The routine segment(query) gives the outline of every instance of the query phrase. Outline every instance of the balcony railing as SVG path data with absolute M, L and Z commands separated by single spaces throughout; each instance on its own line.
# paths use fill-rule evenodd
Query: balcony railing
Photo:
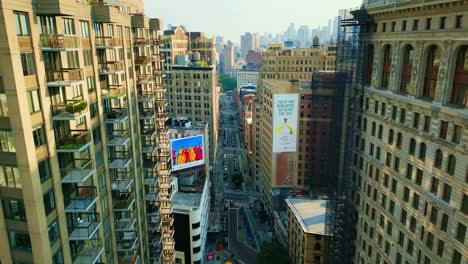
M 134 38 L 133 41 L 133 45 L 136 46 L 145 46 L 150 45 L 150 40 L 147 38 Z
M 52 114 L 52 119 L 55 120 L 74 120 L 79 117 L 85 114 L 86 112 L 87 106 L 87 102 L 83 100 L 67 100 L 65 103 L 61 104 L 53 105 L 51 106 Z
M 132 250 L 136 248 L 137 240 L 138 242 L 138 237 L 135 231 L 129 231 L 127 232 L 123 232 L 123 236 L 119 237 L 117 240 L 117 251 L 127 251 Z
M 79 49 L 78 48 L 80 47 L 80 42 L 78 37 L 58 34 L 48 35 L 43 34 L 40 36 L 40 40 L 42 49 L 53 50 Z
M 58 70 L 54 70 L 46 69 L 46 75 L 47 81 L 49 86 L 68 86 L 72 83 L 79 82 L 84 80 L 84 73 L 82 69 L 76 68 L 62 68 Z
M 97 48 L 110 48 L 122 46 L 122 40 L 121 38 L 109 37 L 96 37 L 95 40 L 95 44 Z
M 77 187 L 77 193 L 76 197 L 72 198 L 70 204 L 65 208 L 65 212 L 71 212 L 69 213 L 78 212 L 86 212 L 92 208 L 92 207 L 96 202 L 98 198 L 97 195 L 96 187 L 94 186 L 79 186 L 81 187 Z
M 97 262 L 104 251 L 102 240 L 98 239 L 90 239 L 92 240 L 84 241 L 82 249 L 78 254 L 74 255 L 72 255 L 73 260 L 73 264 L 93 264 Z
M 120 123 L 128 119 L 128 112 L 126 108 L 114 108 L 110 109 L 106 109 L 104 113 L 106 123 Z
M 106 144 L 109 146 L 123 146 L 129 142 L 130 141 L 129 134 L 130 133 L 129 130 L 124 130 L 114 130 L 108 135 L 109 139 L 108 143 Z
M 109 159 L 110 161 L 109 168 L 112 169 L 124 169 L 128 167 L 131 163 L 132 157 L 128 151 L 114 151 L 109 154 L 110 155 Z
M 129 211 L 132 209 L 133 205 L 135 202 L 135 196 L 133 192 L 121 192 L 114 200 L 114 205 L 113 210 L 116 211 Z
M 96 171 L 96 170 L 93 166 L 92 160 L 88 158 L 89 159 L 74 159 L 72 163 L 73 163 L 72 167 L 67 169 L 61 169 L 61 172 L 62 176 L 65 175 L 62 179 L 62 183 L 82 183 L 88 180 Z
M 148 83 L 153 82 L 153 79 L 151 74 L 139 74 L 137 77 L 137 83 L 140 84 Z
M 139 264 L 140 262 L 140 257 L 137 255 L 132 255 L 128 256 L 123 256 L 119 257 L 119 262 L 117 263 L 124 264 Z
M 68 134 L 64 136 L 58 137 L 56 142 L 57 146 L 57 152 L 79 152 L 85 149 L 91 142 L 91 138 L 89 133 L 88 130 L 70 130 Z
M 119 61 L 108 61 L 110 62 L 100 63 L 99 64 L 99 73 L 102 74 L 113 74 L 119 72 L 124 71 L 124 66 L 123 62 Z
M 154 204 L 150 204 L 146 206 L 146 212 L 147 216 L 155 216 L 159 214 L 159 207 Z
M 135 64 L 138 65 L 145 65 L 150 63 L 151 61 L 151 57 L 149 56 L 139 56 L 134 59 Z
M 141 120 L 147 120 L 154 119 L 155 115 L 155 111 L 154 108 L 142 108 L 140 109 L 139 110 L 139 115 Z
M 134 182 L 134 180 L 130 178 L 122 178 L 116 177 L 112 179 L 112 190 L 116 190 L 123 191 L 129 190 L 132 186 Z
M 126 92 L 125 87 L 124 85 L 116 84 L 109 84 L 109 85 L 104 82 L 101 82 L 101 89 L 103 90 L 102 97 L 104 99 L 115 99 L 126 96 Z
M 139 102 L 149 102 L 153 100 L 154 98 L 154 92 L 150 91 L 143 91 L 138 93 L 138 98 Z
M 73 224 L 72 230 L 69 236 L 69 240 L 90 240 L 97 233 L 98 229 L 101 225 L 100 217 L 98 213 L 81 213 L 78 218 L 74 219 L 76 220 Z
M 115 227 L 116 231 L 131 231 L 136 223 L 136 218 L 134 217 L 125 217 L 123 218 L 117 219 L 115 223 Z

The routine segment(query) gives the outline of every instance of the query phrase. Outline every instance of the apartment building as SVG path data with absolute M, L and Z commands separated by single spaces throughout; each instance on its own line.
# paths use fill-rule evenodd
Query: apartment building
M 160 21 L 140 14 L 144 11 L 143 1 L 81 1 L 63 0 L 34 2 L 18 0 L 1 2 L 0 7 L 3 30 L 0 56 L 4 62 L 0 65 L 2 114 L 1 119 L 2 149 L 0 153 L 3 172 L 0 177 L 0 262 L 5 263 L 173 263 L 175 258 L 170 200 L 163 200 L 168 190 L 166 183 L 170 169 L 168 145 L 166 141 L 164 117 L 166 103 L 161 78 L 154 75 L 154 71 L 160 69 L 159 42 Z M 148 204 L 160 218 L 157 230 L 151 231 L 147 222 Z M 147 199 L 151 191 L 161 192 L 158 199 Z M 140 148 L 144 143 L 151 148 Z
M 363 24 L 360 35 L 361 59 L 363 78 L 362 116 L 358 125 L 361 131 L 354 140 L 352 178 L 358 190 L 353 197 L 359 213 L 358 219 L 355 263 L 468 263 L 466 228 L 468 221 L 467 147 L 468 139 L 467 124 L 468 88 L 468 51 L 467 30 L 468 6 L 466 1 L 390 1 L 366 1 L 360 9 L 352 13 Z
M 215 38 L 209 38 L 202 32 L 187 32 L 186 34 L 188 35 L 190 44 L 190 50 L 191 52 L 200 54 L 200 60 L 207 62 L 208 65 L 216 64 L 216 55 Z
M 329 237 L 326 226 L 326 200 L 315 200 L 295 198 L 285 199 L 287 206 L 287 215 L 288 219 L 287 226 L 287 233 L 288 241 L 287 246 L 291 263 L 294 264 L 318 264 L 327 263 L 326 259 L 326 244 Z

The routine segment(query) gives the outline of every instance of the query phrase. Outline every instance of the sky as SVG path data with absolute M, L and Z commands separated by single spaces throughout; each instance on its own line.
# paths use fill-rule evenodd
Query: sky
M 237 43 L 240 43 L 240 36 L 245 32 L 258 32 L 262 34 L 266 32 L 273 34 L 286 31 L 288 25 L 292 22 L 296 24 L 296 29 L 301 25 L 307 25 L 311 27 L 328 25 L 328 20 L 337 16 L 340 9 L 352 8 L 360 5 L 363 0 L 288 0 L 286 1 L 274 0 L 166 0 L 145 0 L 145 12 L 148 17 L 161 18 L 165 29 L 168 24 L 177 25 L 183 25 L 190 31 L 201 31 L 206 33 L 210 37 L 219 35 L 224 37 L 224 40 L 231 40 Z

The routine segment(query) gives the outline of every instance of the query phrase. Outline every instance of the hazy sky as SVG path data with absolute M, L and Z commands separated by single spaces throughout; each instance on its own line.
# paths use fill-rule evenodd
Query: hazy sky
M 248 0 L 145 0 L 145 13 L 150 17 L 157 17 L 162 19 L 165 29 L 168 24 L 186 26 L 189 31 L 201 31 L 206 32 L 209 37 L 219 35 L 224 36 L 225 40 L 229 39 L 239 43 L 240 41 L 240 35 L 244 32 L 258 32 L 262 34 L 265 32 L 274 33 L 287 31 L 286 30 L 290 22 L 294 22 L 297 30 L 299 25 L 308 25 L 312 27 L 328 24 L 328 20 L 338 15 L 339 9 L 345 9 L 359 6 L 362 0 Z

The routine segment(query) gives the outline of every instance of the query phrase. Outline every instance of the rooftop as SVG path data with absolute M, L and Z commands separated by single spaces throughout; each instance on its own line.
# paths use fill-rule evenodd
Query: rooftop
M 198 209 L 201 200 L 202 194 L 201 192 L 192 193 L 177 191 L 179 192 L 175 192 L 171 200 L 171 204 L 186 206 L 190 207 L 194 207 L 194 209 Z
M 325 232 L 325 222 L 326 208 L 327 200 L 322 200 L 300 199 L 293 198 L 291 199 L 286 199 L 286 203 L 300 224 L 304 232 L 312 234 L 326 235 Z

